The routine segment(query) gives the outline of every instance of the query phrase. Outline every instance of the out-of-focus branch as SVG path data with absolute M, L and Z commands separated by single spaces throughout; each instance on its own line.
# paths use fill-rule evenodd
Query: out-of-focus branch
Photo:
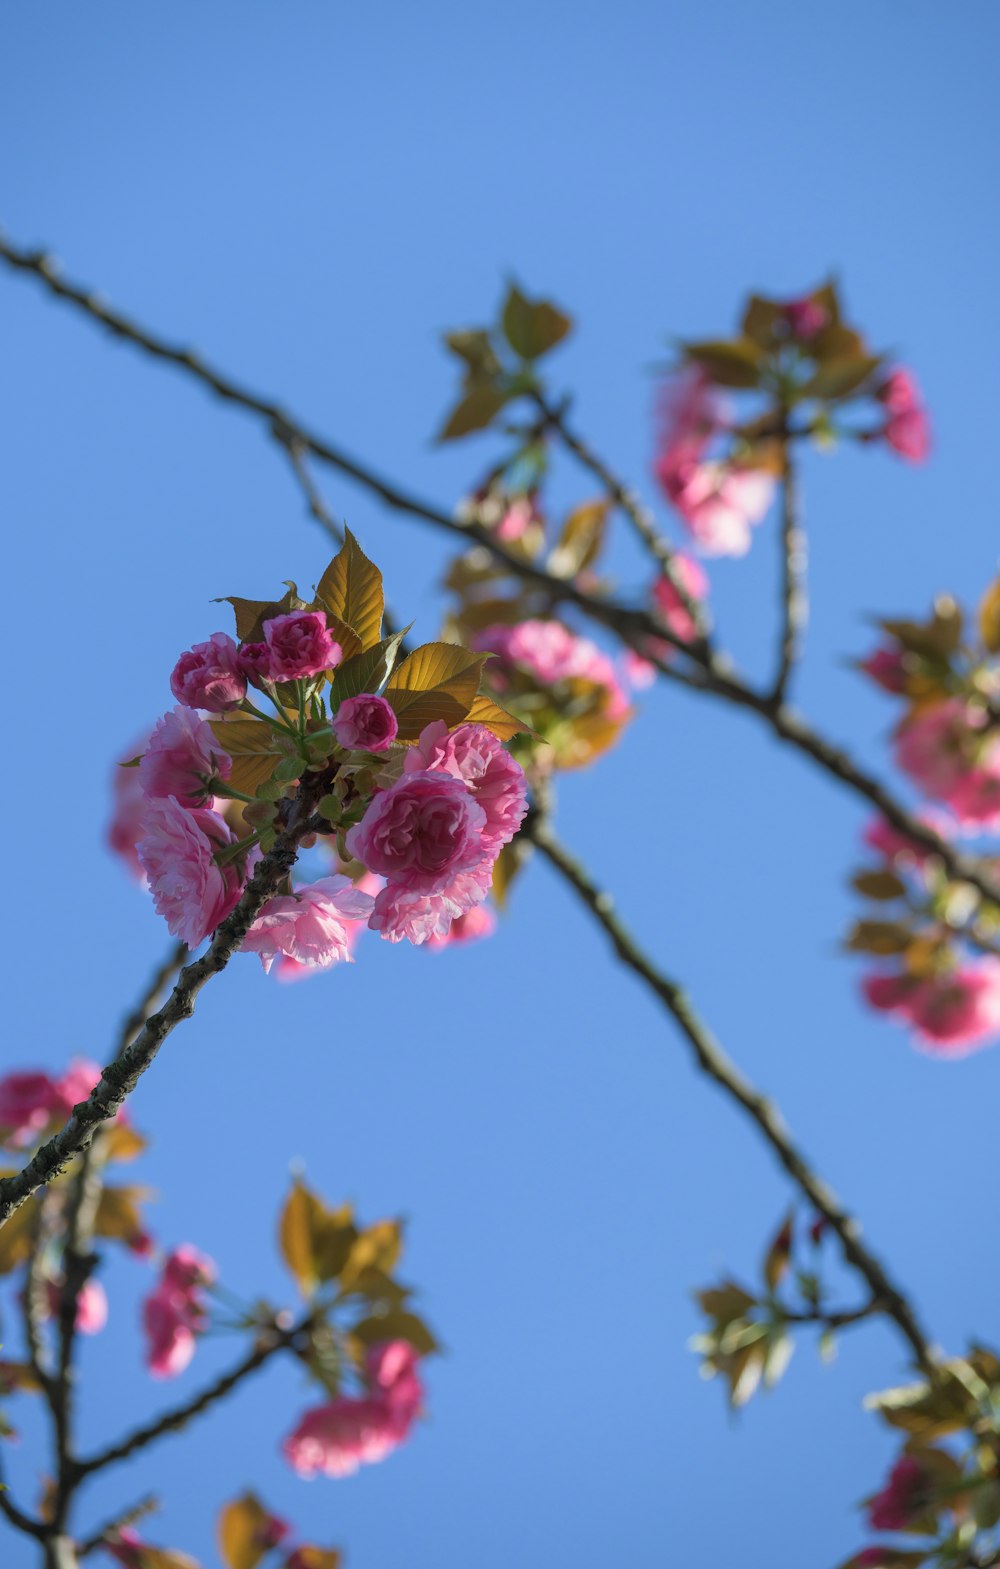
M 149 1494 L 118 1514 L 82 1542 L 78 1549 L 78 1558 L 83 1558 L 91 1555 L 102 1547 L 117 1533 L 134 1524 L 159 1508 L 159 1501 L 154 1494 Z
M 37 277 L 50 291 L 141 350 L 188 373 L 221 398 L 263 419 L 271 435 L 280 431 L 283 446 L 290 440 L 380 499 L 385 505 L 487 549 L 511 573 L 546 592 L 552 604 L 568 603 L 618 636 L 626 645 L 643 653 L 665 678 L 752 711 L 777 736 L 879 810 L 896 828 L 939 857 L 949 874 L 966 882 L 991 902 L 1000 904 L 1000 884 L 974 861 L 944 841 L 934 830 L 908 813 L 881 782 L 864 771 L 843 749 L 825 740 L 797 714 L 739 678 L 725 655 L 707 646 L 685 642 L 648 611 L 588 594 L 572 580 L 559 578 L 509 551 L 490 531 L 471 521 L 465 522 L 403 490 L 290 417 L 278 405 L 243 388 L 189 350 L 170 344 L 106 305 L 98 295 L 63 279 L 53 259 L 47 253 L 16 247 L 0 233 L 0 259 L 16 270 Z M 649 655 L 646 639 L 669 642 L 692 661 L 697 674 L 691 675 Z M 612 498 L 631 494 L 605 463 L 583 447 L 599 468 Z
M 777 669 L 770 700 L 778 708 L 784 703 L 790 678 L 801 653 L 801 647 L 808 619 L 807 562 L 807 538 L 801 522 L 801 505 L 791 444 L 786 430 L 782 436 L 781 515 L 781 571 L 780 638 Z
M 636 975 L 669 1013 L 688 1044 L 697 1066 L 749 1117 L 798 1189 L 838 1236 L 846 1261 L 862 1276 L 884 1313 L 895 1323 L 918 1365 L 933 1377 L 936 1363 L 933 1347 L 905 1293 L 893 1281 L 876 1255 L 861 1241 L 860 1224 L 845 1209 L 796 1144 L 774 1104 L 747 1080 L 698 1016 L 680 985 L 656 967 L 615 912 L 613 897 L 597 885 L 583 866 L 558 841 L 544 817 L 531 813 L 522 830 L 605 931 L 620 961 Z
M 176 1026 L 192 1015 L 198 993 L 210 978 L 226 968 L 263 905 L 274 895 L 295 861 L 300 839 L 324 823 L 311 815 L 321 789 L 320 776 L 307 774 L 296 800 L 288 826 L 279 835 L 273 848 L 259 863 L 237 906 L 218 928 L 205 955 L 183 969 L 166 1003 L 148 1018 L 133 1041 L 104 1070 L 88 1100 L 79 1104 L 63 1129 L 43 1146 L 18 1173 L 0 1182 L 0 1222 L 4 1221 L 33 1193 L 50 1181 L 76 1156 L 86 1151 L 99 1127 L 115 1115 L 157 1055 L 162 1044 Z

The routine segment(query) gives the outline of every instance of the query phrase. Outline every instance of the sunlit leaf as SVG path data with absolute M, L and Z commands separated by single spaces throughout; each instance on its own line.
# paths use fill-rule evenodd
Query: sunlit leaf
M 320 1283 L 338 1276 L 349 1258 L 357 1234 L 350 1205 L 332 1211 L 300 1180 L 295 1180 L 282 1212 L 279 1224 L 280 1252 L 304 1295 L 311 1295 Z
M 363 693 L 376 693 L 392 672 L 402 640 L 409 628 L 381 641 L 344 662 L 335 670 L 330 698 L 332 710 L 344 699 Z
M 126 1162 L 135 1159 L 147 1149 L 148 1141 L 133 1126 L 116 1119 L 104 1129 L 101 1135 L 101 1146 L 107 1160 Z
M 152 1190 L 141 1186 L 120 1186 L 105 1184 L 101 1191 L 95 1216 L 94 1229 L 96 1235 L 123 1242 L 127 1246 L 133 1246 L 146 1235 L 139 1205 L 153 1197 Z
M 360 639 L 362 649 L 372 647 L 380 641 L 384 602 L 384 596 L 381 571 L 364 555 L 350 530 L 345 528 L 345 544 L 324 572 L 316 589 L 317 599 L 329 615 L 351 627 Z
M 411 1312 L 401 1309 L 367 1317 L 351 1327 L 351 1334 L 366 1347 L 394 1340 L 404 1340 L 422 1355 L 430 1355 L 440 1350 L 439 1344 L 423 1320 Z
M 881 956 L 891 956 L 904 952 L 911 941 L 911 933 L 907 927 L 898 923 L 869 920 L 860 920 L 852 926 L 845 941 L 845 947 L 850 951 L 868 953 Z
M 888 901 L 902 896 L 906 891 L 906 885 L 898 875 L 888 869 L 884 870 L 868 870 L 857 873 L 851 880 L 853 887 L 865 897 L 878 901 Z
M 562 578 L 571 578 L 593 563 L 599 554 L 603 543 L 606 524 L 610 511 L 610 502 L 604 499 L 583 503 L 571 512 L 549 557 L 548 565 L 551 573 Z
M 338 1273 L 342 1289 L 346 1291 L 351 1290 L 368 1270 L 376 1270 L 390 1276 L 398 1261 L 402 1245 L 401 1227 L 397 1221 L 384 1220 L 374 1224 L 355 1236 L 346 1261 Z
M 254 1493 L 249 1491 L 225 1505 L 220 1512 L 217 1523 L 217 1538 L 220 1554 L 228 1569 L 253 1569 L 270 1549 L 263 1529 L 272 1517 Z
M 38 1220 L 38 1209 L 34 1199 L 30 1199 L 13 1212 L 0 1228 L 0 1275 L 8 1274 L 26 1261 L 31 1253 Z
M 995 653 L 1000 652 L 1000 576 L 991 585 L 983 597 L 978 608 L 978 621 L 980 636 L 984 646 L 990 652 Z
M 396 668 L 383 694 L 396 712 L 401 740 L 415 740 L 428 722 L 441 719 L 451 728 L 465 720 L 478 694 L 482 668 L 487 656 L 448 643 L 429 643 L 420 647 Z
M 712 381 L 720 385 L 736 388 L 750 388 L 758 385 L 762 363 L 762 354 L 757 344 L 745 338 L 730 340 L 708 340 L 683 344 L 687 357 L 703 368 Z
M 501 741 L 507 741 L 521 733 L 532 733 L 528 725 L 498 705 L 487 694 L 479 693 L 473 701 L 466 717 L 469 723 L 481 724 L 487 728 Z

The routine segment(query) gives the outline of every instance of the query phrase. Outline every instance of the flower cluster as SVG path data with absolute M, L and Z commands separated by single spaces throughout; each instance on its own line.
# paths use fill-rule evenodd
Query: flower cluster
M 743 556 L 750 547 L 752 530 L 770 510 L 786 444 L 800 439 L 829 443 L 836 435 L 865 442 L 881 441 L 912 462 L 924 460 L 930 447 L 929 421 L 912 373 L 899 367 L 887 372 L 882 357 L 872 354 L 859 334 L 843 322 L 836 289 L 829 284 L 806 296 L 786 301 L 751 296 L 736 338 L 686 343 L 681 364 L 661 390 L 657 410 L 657 440 L 654 471 L 662 491 L 701 550 L 711 556 Z M 877 425 L 852 426 L 844 421 L 844 410 L 859 405 L 877 411 Z M 731 393 L 756 394 L 758 407 L 736 418 Z
M 302 1477 L 343 1477 L 356 1471 L 361 1464 L 380 1461 L 407 1438 L 423 1402 L 423 1390 L 418 1371 L 418 1355 L 412 1346 L 401 1340 L 372 1346 L 367 1353 L 363 1372 L 364 1392 L 357 1396 L 339 1396 L 306 1412 L 284 1443 L 283 1451 L 290 1464 Z
M 390 941 L 446 941 L 452 922 L 468 915 L 489 893 L 495 860 L 516 833 L 528 805 L 524 771 L 502 745 L 522 727 L 480 688 L 485 656 L 450 643 L 427 644 L 400 661 L 400 635 L 382 637 L 382 578 L 351 537 L 323 575 L 311 604 L 300 600 L 294 587 L 275 604 L 234 600 L 240 642 L 218 632 L 180 657 L 169 682 L 179 705 L 158 721 L 137 763 L 137 786 L 119 789 L 111 841 L 128 856 L 132 843 L 156 905 L 171 931 L 193 947 L 214 931 L 238 903 L 258 860 L 272 848 L 305 791 L 314 809 L 302 838 L 330 845 L 332 875 L 286 887 L 261 907 L 241 946 L 286 979 L 348 961 L 359 926 L 366 924 Z

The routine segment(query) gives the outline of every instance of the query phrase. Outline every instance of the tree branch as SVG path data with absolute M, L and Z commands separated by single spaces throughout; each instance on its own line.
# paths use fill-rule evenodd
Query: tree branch
M 117 1532 L 136 1523 L 159 1508 L 159 1501 L 154 1494 L 149 1494 L 118 1514 L 81 1543 L 78 1549 L 78 1557 L 83 1558 L 89 1556 L 100 1549 Z
M 932 1346 L 905 1294 L 891 1279 L 882 1263 L 862 1242 L 859 1222 L 845 1211 L 834 1193 L 813 1169 L 804 1153 L 796 1146 L 775 1105 L 747 1080 L 698 1017 L 680 985 L 655 966 L 616 914 L 612 897 L 594 882 L 581 864 L 558 842 L 544 818 L 530 813 L 522 829 L 605 931 L 622 963 L 632 970 L 671 1015 L 691 1049 L 696 1065 L 749 1117 L 796 1186 L 837 1235 L 847 1262 L 862 1276 L 907 1343 L 918 1365 L 932 1377 L 937 1363 Z
M 87 1149 L 97 1129 L 116 1114 L 175 1027 L 193 1014 L 196 997 L 208 980 L 226 968 L 263 905 L 273 896 L 295 862 L 300 839 L 325 823 L 312 819 L 312 808 L 324 788 L 319 774 L 307 774 L 293 805 L 290 823 L 278 837 L 273 849 L 260 861 L 237 906 L 218 928 L 205 955 L 184 968 L 167 1002 L 147 1019 L 135 1039 L 102 1071 L 102 1076 L 88 1100 L 77 1105 L 64 1128 L 38 1150 L 32 1159 L 16 1175 L 0 1181 L 0 1224 L 30 1196 L 64 1169 L 71 1159 Z
M 791 674 L 800 656 L 802 643 L 808 619 L 807 564 L 807 538 L 801 525 L 797 478 L 787 428 L 783 428 L 781 444 L 782 461 L 781 500 L 781 627 L 777 670 L 771 694 L 771 701 L 776 708 L 783 704 Z

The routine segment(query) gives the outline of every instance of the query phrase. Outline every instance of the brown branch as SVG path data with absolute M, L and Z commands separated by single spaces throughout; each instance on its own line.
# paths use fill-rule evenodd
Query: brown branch
M 807 538 L 801 523 L 797 478 L 792 455 L 792 447 L 786 427 L 782 432 L 781 529 L 781 572 L 780 639 L 777 671 L 770 698 L 775 706 L 783 705 L 791 675 L 800 655 L 808 618 L 807 565 Z
M 876 1256 L 862 1243 L 860 1224 L 844 1208 L 795 1143 L 776 1107 L 747 1080 L 698 1016 L 680 985 L 656 967 L 615 913 L 613 898 L 595 883 L 581 864 L 558 842 L 544 818 L 531 813 L 522 829 L 604 930 L 621 962 L 633 972 L 669 1013 L 691 1049 L 696 1065 L 749 1117 L 796 1186 L 837 1235 L 847 1262 L 864 1278 L 872 1294 L 906 1340 L 918 1365 L 932 1377 L 935 1370 L 935 1352 L 912 1306 Z
M 32 1159 L 16 1175 L 0 1181 L 0 1224 L 4 1221 L 33 1193 L 53 1179 L 76 1156 L 87 1150 L 98 1128 L 116 1114 L 175 1027 L 193 1014 L 197 995 L 209 979 L 226 968 L 263 905 L 274 895 L 295 862 L 300 839 L 324 823 L 312 817 L 313 806 L 325 788 L 319 774 L 307 774 L 293 805 L 290 823 L 279 835 L 273 849 L 260 861 L 237 906 L 218 928 L 205 955 L 184 968 L 167 1002 L 148 1018 L 136 1037 L 115 1060 L 108 1064 L 88 1100 L 77 1105 L 64 1128 L 38 1150 Z

